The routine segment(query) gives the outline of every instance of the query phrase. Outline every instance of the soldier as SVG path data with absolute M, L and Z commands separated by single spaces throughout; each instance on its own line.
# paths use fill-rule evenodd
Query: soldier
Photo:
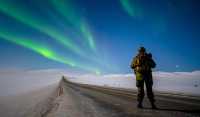
M 152 57 L 151 53 L 147 54 L 146 51 L 147 50 L 143 47 L 140 47 L 138 51 L 138 53 L 136 57 L 135 56 L 131 64 L 131 68 L 134 70 L 136 77 L 136 85 L 138 89 L 137 99 L 138 103 L 137 107 L 139 108 L 143 108 L 142 103 L 144 96 L 144 82 L 146 86 L 147 95 L 152 106 L 152 109 L 156 109 L 156 107 L 154 103 L 155 102 L 154 95 L 152 89 L 153 82 L 152 77 L 152 68 L 155 68 L 156 65 Z

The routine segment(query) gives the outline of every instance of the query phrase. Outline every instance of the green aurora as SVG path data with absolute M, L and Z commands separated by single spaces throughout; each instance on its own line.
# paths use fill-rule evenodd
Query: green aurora
M 51 26 L 45 23 L 45 21 L 40 20 L 36 17 L 32 17 L 34 16 L 27 12 L 24 12 L 28 10 L 24 9 L 22 8 L 24 7 L 18 7 L 13 4 L 6 1 L 1 1 L 0 7 L 0 11 L 3 12 L 19 21 L 37 30 L 49 36 L 57 41 L 61 44 L 63 44 L 69 49 L 75 53 L 77 53 L 79 55 L 84 55 L 84 51 L 83 53 L 82 50 L 71 41 L 72 40 L 68 38 L 56 30 Z
M 137 0 L 120 0 L 120 2 L 122 6 L 122 8 L 123 8 L 125 12 L 127 12 L 129 16 L 133 17 L 137 17 L 141 16 L 141 10 L 139 6 L 138 8 L 138 5 L 136 1 Z
M 89 65 L 84 65 L 76 62 L 71 59 L 69 59 L 65 57 L 63 57 L 59 55 L 49 47 L 34 41 L 30 39 L 20 37 L 11 35 L 10 32 L 2 31 L 1 29 L 0 33 L 0 37 L 1 37 L 0 39 L 3 39 L 6 40 L 10 42 L 18 45 L 29 49 L 44 57 L 48 59 L 62 63 L 67 65 L 71 67 L 75 67 L 80 68 L 84 70 L 98 74 L 100 74 L 100 71 L 97 69 L 93 67 L 87 66 Z
M 95 42 L 94 41 L 93 36 L 86 22 L 85 23 L 82 17 L 81 19 L 81 15 L 76 12 L 75 7 L 71 4 L 71 0 L 60 0 L 59 2 L 56 0 L 51 0 L 52 4 L 57 11 L 66 19 L 66 21 L 70 22 L 73 26 L 79 30 L 82 35 L 83 35 L 84 39 L 86 39 L 87 43 L 91 49 L 95 52 L 96 50 Z

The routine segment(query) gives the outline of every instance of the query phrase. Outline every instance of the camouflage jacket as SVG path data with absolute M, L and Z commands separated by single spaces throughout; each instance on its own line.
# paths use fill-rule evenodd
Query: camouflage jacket
M 135 72 L 144 73 L 151 72 L 151 69 L 154 68 L 155 68 L 156 64 L 152 58 L 148 57 L 148 55 L 146 54 L 140 55 L 142 54 L 139 54 L 135 57 L 134 58 L 131 63 L 131 68 L 134 69 Z

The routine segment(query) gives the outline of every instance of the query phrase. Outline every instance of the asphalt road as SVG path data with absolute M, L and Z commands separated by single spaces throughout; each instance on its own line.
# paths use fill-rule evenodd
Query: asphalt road
M 85 85 L 80 85 L 67 82 L 61 82 L 61 87 L 59 93 L 60 96 L 56 99 L 52 107 L 44 116 L 51 117 L 200 117 L 200 101 L 197 99 L 193 99 L 185 97 L 178 96 L 178 97 L 174 96 L 156 95 L 156 100 L 157 98 L 156 104 L 158 108 L 157 110 L 152 110 L 147 98 L 144 99 L 144 109 L 139 109 L 136 107 L 137 103 L 135 94 L 131 95 L 126 92 L 123 93 L 123 91 L 118 92 L 114 90 L 109 90 L 98 87 L 93 87 Z

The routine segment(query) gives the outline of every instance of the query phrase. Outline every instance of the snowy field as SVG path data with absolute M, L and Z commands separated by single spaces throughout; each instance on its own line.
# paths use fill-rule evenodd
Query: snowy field
M 11 96 L 1 96 L 0 99 L 0 116 L 3 117 L 41 117 L 48 110 L 56 96 L 56 93 L 57 85 L 50 85 L 45 87 L 24 93 L 19 94 Z
M 55 84 L 59 82 L 62 76 L 63 72 L 62 70 L 51 69 L 49 70 L 5 70 L 0 71 L 0 96 L 4 96 L 11 95 L 28 92 L 32 90 L 36 90 L 47 86 L 50 85 Z
M 192 95 L 200 95 L 200 71 L 195 71 L 193 72 L 154 72 L 153 74 L 154 84 L 153 86 L 154 90 L 158 91 L 162 91 L 176 93 L 180 93 Z M 92 84 L 102 86 L 106 86 L 123 88 L 132 89 L 136 89 L 135 80 L 135 76 L 132 74 L 110 74 L 108 75 L 97 76 L 95 75 L 83 75 L 67 78 L 71 81 L 79 83 L 88 84 Z
M 106 86 L 123 88 L 132 89 L 136 89 L 135 84 L 135 76 L 132 74 L 114 74 L 102 75 L 80 74 L 58 69 L 52 69 L 48 70 L 6 70 L 0 71 L 0 116 L 11 117 L 15 116 L 16 117 L 20 117 L 29 115 L 34 116 L 42 116 L 37 114 L 43 112 L 50 106 L 51 99 L 55 97 L 55 92 L 58 86 L 60 80 L 63 75 L 67 77 L 71 81 L 79 83 L 97 85 L 102 86 Z M 166 72 L 153 72 L 154 82 L 154 90 L 160 91 L 164 91 L 176 93 L 181 93 L 195 95 L 200 95 L 200 71 L 196 71 L 192 72 L 172 72 L 174 73 Z
M 58 86 L 59 82 L 61 78 L 61 71 L 53 70 L 26 71 L 8 70 L 0 71 L 0 117 L 39 117 L 47 111 L 52 101 L 56 96 L 56 90 Z
M 67 71 L 60 69 L 49 69 L 47 70 L 13 70 L 8 70 L 0 71 L 0 97 L 3 96 L 13 95 L 27 92 L 45 87 L 49 85 L 56 84 L 58 83 L 63 75 L 65 76 L 71 81 L 79 83 L 87 84 L 91 84 L 103 86 L 119 87 L 122 88 L 135 89 L 135 76 L 132 74 L 114 74 L 98 75 L 86 74 L 76 73 L 71 71 Z M 153 73 L 154 83 L 154 89 L 160 91 L 165 91 L 180 92 L 188 94 L 200 95 L 200 71 L 194 71 L 192 72 L 155 72 Z

